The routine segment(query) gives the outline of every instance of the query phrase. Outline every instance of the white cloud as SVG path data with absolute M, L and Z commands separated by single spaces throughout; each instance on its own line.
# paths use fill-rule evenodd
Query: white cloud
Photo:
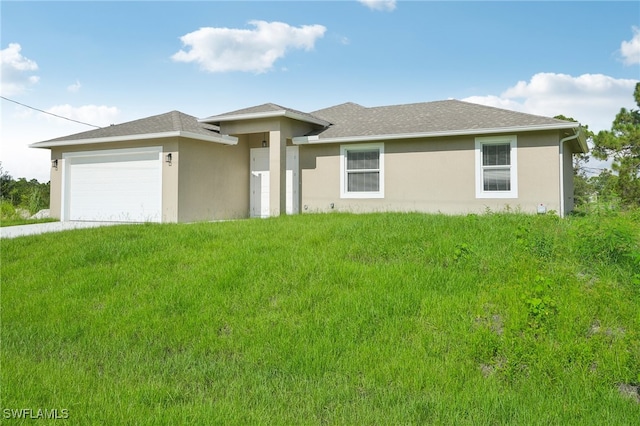
M 634 35 L 631 40 L 627 41 L 623 41 L 621 44 L 620 51 L 624 64 L 629 65 L 640 64 L 640 28 L 636 27 L 632 28 Z
M 551 73 L 537 73 L 528 81 L 520 81 L 499 95 L 473 96 L 462 99 L 466 101 L 539 115 L 552 117 L 561 114 L 568 117 L 573 117 L 584 125 L 588 125 L 590 130 L 595 131 L 610 129 L 612 122 L 621 107 L 634 108 L 633 94 L 635 85 L 638 81 L 630 79 L 618 79 L 600 74 L 586 74 L 575 77 L 570 75 Z
M 395 10 L 396 6 L 396 0 L 357 0 L 361 3 L 367 7 L 373 10 L 386 11 L 391 11 Z
M 523 106 L 517 102 L 509 99 L 502 98 L 498 96 L 494 95 L 489 95 L 485 96 L 471 96 L 463 99 L 463 101 L 485 105 L 505 109 L 519 111 L 523 112 Z
M 115 123 L 120 112 L 117 107 L 113 107 L 93 105 L 86 105 L 78 107 L 74 107 L 65 103 L 64 105 L 57 105 L 47 109 L 47 112 L 71 119 L 97 126 L 104 127 Z M 50 116 L 50 120 L 62 120 L 62 119 Z M 90 130 L 89 128 L 84 130 Z
M 12 96 L 21 93 L 31 85 L 35 84 L 39 81 L 39 77 L 30 72 L 38 70 L 38 66 L 36 62 L 21 55 L 21 48 L 20 44 L 14 43 L 10 43 L 8 47 L 0 51 L 0 92 L 5 96 Z
M 79 91 L 82 86 L 80 82 L 77 79 L 75 83 L 68 86 L 67 89 L 69 92 L 76 93 Z
M 271 69 L 276 61 L 284 56 L 289 49 L 298 49 L 311 50 L 314 46 L 315 42 L 324 35 L 326 28 L 321 25 L 304 25 L 300 27 L 293 27 L 283 22 L 270 22 L 254 20 L 249 22 L 255 29 L 239 29 L 206 27 L 187 34 L 180 38 L 187 50 L 180 50 L 171 57 L 174 61 L 198 63 L 205 71 L 214 72 L 243 71 L 262 73 Z

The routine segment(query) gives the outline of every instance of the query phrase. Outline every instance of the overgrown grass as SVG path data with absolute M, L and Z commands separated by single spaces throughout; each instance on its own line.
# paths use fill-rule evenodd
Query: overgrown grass
M 17 208 L 10 202 L 8 200 L 0 199 L 0 227 L 12 226 L 48 222 L 57 221 L 57 219 L 50 218 L 42 219 L 31 219 L 27 218 L 33 213 L 37 211 L 30 212 L 29 210 Z
M 1 409 L 66 409 L 73 424 L 636 424 L 640 416 L 639 396 L 633 394 L 640 382 L 640 213 L 559 219 L 555 217 L 509 214 L 457 217 L 413 214 L 311 215 L 209 224 L 123 226 L 82 230 L 1 241 L 2 279 Z

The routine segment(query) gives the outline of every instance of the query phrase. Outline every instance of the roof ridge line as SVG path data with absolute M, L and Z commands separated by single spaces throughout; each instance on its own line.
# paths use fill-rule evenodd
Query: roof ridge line
M 174 110 L 170 112 L 172 120 L 173 126 L 175 130 L 180 130 L 180 131 L 184 130 L 184 125 L 182 119 L 181 113 L 176 110 Z

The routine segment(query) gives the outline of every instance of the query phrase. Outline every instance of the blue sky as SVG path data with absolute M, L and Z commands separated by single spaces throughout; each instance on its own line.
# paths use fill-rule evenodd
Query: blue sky
M 633 87 L 640 78 L 640 4 L 636 2 L 518 2 L 344 1 L 209 2 L 59 2 L 1 1 L 1 6 L 2 97 L 100 127 L 175 110 L 202 117 L 269 102 L 309 112 L 348 101 L 371 106 L 431 101 L 453 98 L 548 116 L 562 114 L 576 118 L 594 130 L 607 129 L 621 107 L 633 108 Z M 92 129 L 86 126 L 40 113 L 1 99 L 2 117 L 0 157 L 4 169 L 14 176 L 49 180 L 48 151 L 27 148 L 29 143 Z

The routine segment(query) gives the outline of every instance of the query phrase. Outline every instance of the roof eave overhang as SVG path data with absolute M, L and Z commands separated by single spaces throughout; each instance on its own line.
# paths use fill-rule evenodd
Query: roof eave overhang
M 538 131 L 569 129 L 579 129 L 580 125 L 576 122 L 563 123 L 548 125 L 521 126 L 502 127 L 498 128 L 468 129 L 427 132 L 406 133 L 400 134 L 372 135 L 361 135 L 341 137 L 325 138 L 318 136 L 306 136 L 293 138 L 292 142 L 297 145 L 306 144 L 348 143 L 389 140 L 408 139 L 429 138 L 455 136 L 478 135 L 499 134 Z
M 587 138 L 585 130 L 582 126 L 579 126 L 576 130 L 578 143 L 583 153 L 587 154 L 589 150 L 587 142 Z
M 171 132 L 154 133 L 135 135 L 130 135 L 116 136 L 97 138 L 91 138 L 72 140 L 46 141 L 30 144 L 29 147 L 34 148 L 51 148 L 65 146 L 70 146 L 91 144 L 114 143 L 120 142 L 139 141 L 154 139 L 163 139 L 177 137 L 185 138 L 228 145 L 235 145 L 239 142 L 237 137 L 227 135 L 213 136 L 208 136 L 186 131 L 173 131 Z
M 218 124 L 223 122 L 238 121 L 245 121 L 249 120 L 271 118 L 284 117 L 317 125 L 325 127 L 330 125 L 331 123 L 321 119 L 285 110 L 277 110 L 275 111 L 271 111 L 254 113 L 230 115 L 216 116 L 201 119 L 197 120 L 202 123 Z

